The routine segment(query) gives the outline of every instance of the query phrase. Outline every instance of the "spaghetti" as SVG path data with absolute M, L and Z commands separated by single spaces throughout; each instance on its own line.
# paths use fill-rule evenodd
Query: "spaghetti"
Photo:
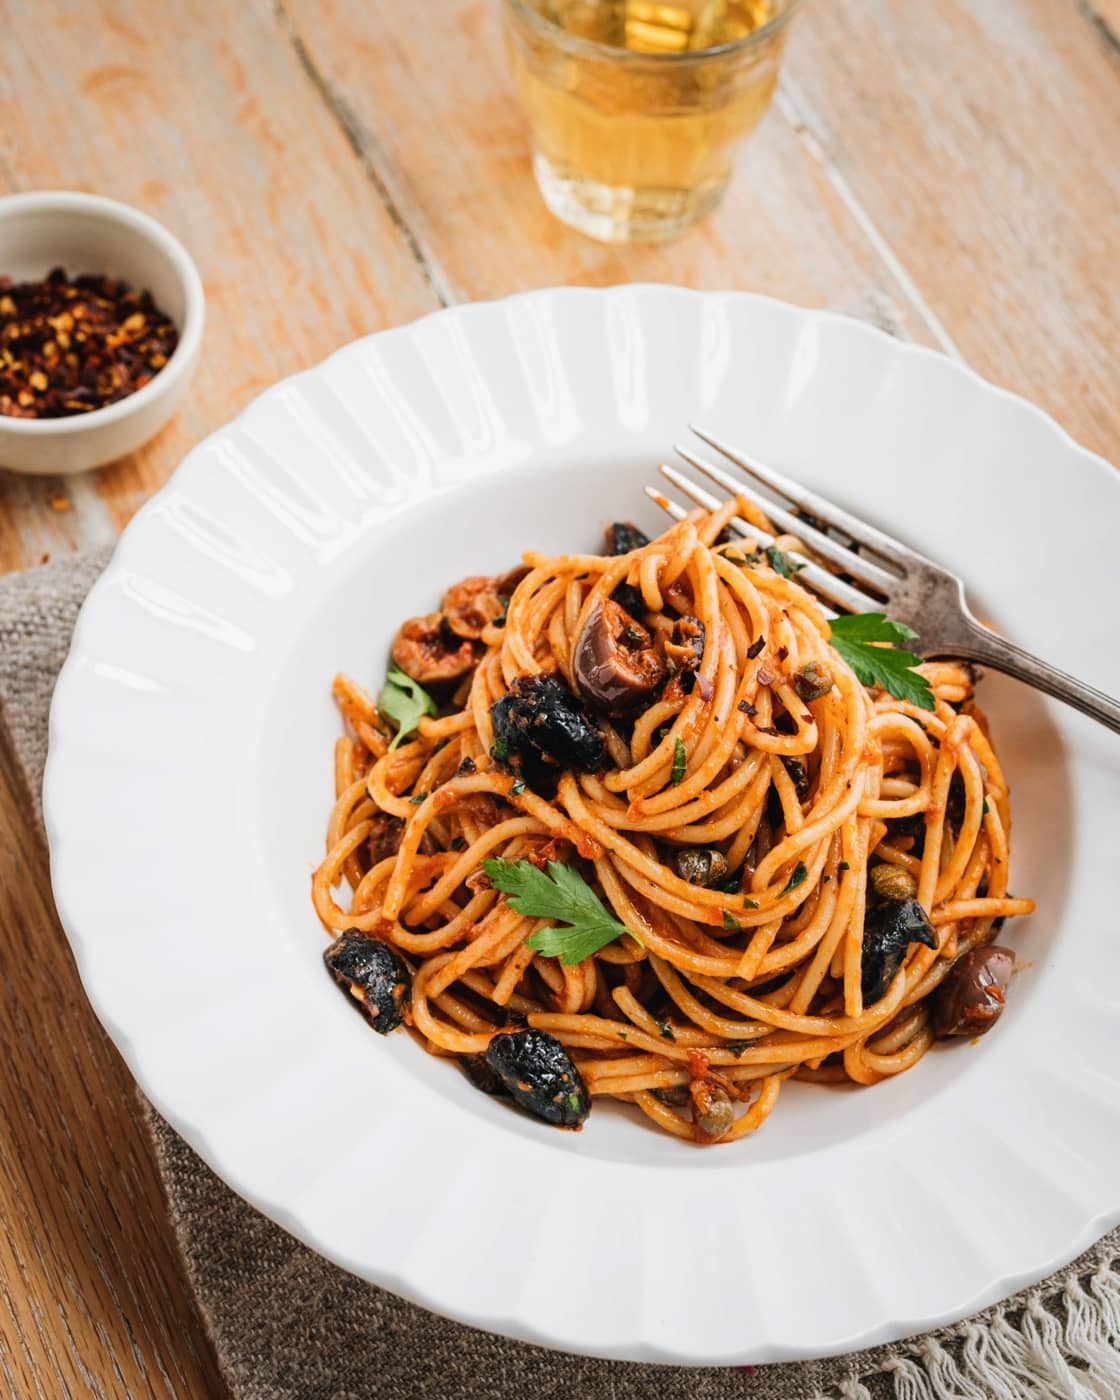
M 932 709 L 863 684 L 831 643 L 827 615 L 775 556 L 725 539 L 731 516 L 766 523 L 746 499 L 689 515 L 652 542 L 635 532 L 625 554 L 526 556 L 500 616 L 498 581 L 468 580 L 444 600 L 453 611 L 405 624 L 393 654 L 422 682 L 430 665 L 451 696 L 395 740 L 373 698 L 341 676 L 333 688 L 348 730 L 335 749 L 336 802 L 329 821 L 326 857 L 313 877 L 313 903 L 326 930 L 391 946 L 412 985 L 405 1020 L 426 1050 L 478 1068 L 496 1038 L 524 1026 L 555 1044 L 582 1092 L 634 1104 L 662 1130 L 695 1142 L 731 1141 L 755 1130 L 773 1109 L 788 1077 L 868 1085 L 911 1068 L 932 1045 L 941 984 L 989 942 L 1003 919 L 1034 907 L 1008 894 L 1009 793 L 965 663 L 924 663 Z M 570 966 L 528 944 L 549 921 L 518 911 L 483 866 L 494 859 L 545 870 L 569 866 L 625 931 Z M 529 707 L 524 751 L 511 753 L 497 722 L 524 694 L 548 698 L 542 677 L 591 728 L 598 747 L 589 762 L 562 762 L 537 735 L 548 716 Z M 353 893 L 344 908 L 331 891 L 345 879 Z M 1002 1004 L 1002 989 L 989 978 L 981 991 Z

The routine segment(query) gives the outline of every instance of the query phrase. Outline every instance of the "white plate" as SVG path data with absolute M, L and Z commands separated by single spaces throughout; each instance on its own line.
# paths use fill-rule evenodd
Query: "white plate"
M 981 687 L 1014 790 L 1014 889 L 1035 896 L 1039 911 L 1007 932 L 1025 963 L 998 1031 L 980 1044 L 937 1048 L 911 1074 L 851 1092 L 794 1083 L 756 1137 L 704 1152 L 653 1132 L 638 1115 L 599 1104 L 581 1135 L 554 1132 L 488 1099 L 402 1034 L 383 1041 L 350 1013 L 323 970 L 308 878 L 322 850 L 338 721 L 328 690 L 338 668 L 376 687 L 393 629 L 461 576 L 510 566 L 522 548 L 593 549 L 608 518 L 653 519 L 640 491 L 689 420 L 696 419 L 897 532 L 964 574 L 980 607 L 1013 637 L 1105 689 L 1120 692 L 1120 654 L 1114 646 L 1120 482 L 1039 411 L 942 358 L 851 321 L 746 295 L 639 286 L 608 290 L 553 290 L 449 310 L 347 347 L 318 368 L 278 385 L 190 454 L 168 486 L 137 517 L 86 605 L 54 701 L 45 799 L 56 897 L 93 1004 L 155 1106 L 238 1192 L 338 1264 L 434 1309 L 494 1331 L 600 1356 L 715 1364 L 825 1355 L 895 1338 L 967 1314 L 1060 1266 L 1120 1219 L 1120 953 L 1115 825 L 1120 746 L 1106 731 L 997 677 Z

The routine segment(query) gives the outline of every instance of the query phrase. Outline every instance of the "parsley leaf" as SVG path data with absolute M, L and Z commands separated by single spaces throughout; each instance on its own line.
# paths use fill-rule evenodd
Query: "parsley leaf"
M 830 624 L 830 643 L 852 670 L 863 685 L 880 687 L 893 696 L 927 710 L 935 709 L 933 694 L 928 681 L 913 669 L 921 663 L 921 658 L 896 644 L 915 638 L 916 634 L 905 625 L 889 620 L 881 611 L 837 617 Z
M 511 785 L 510 792 L 511 795 L 520 795 L 525 791 L 526 783 L 522 780 L 517 780 Z
M 405 737 L 417 730 L 421 717 L 437 715 L 437 704 L 423 687 L 394 663 L 390 666 L 385 683 L 378 698 L 378 708 L 388 718 L 397 724 L 398 730 L 389 747 L 390 752 L 396 749 Z
M 423 803 L 428 796 L 428 791 L 421 791 L 408 799 L 408 802 L 412 805 L 419 805 Z
M 548 861 L 547 874 L 526 860 L 486 859 L 483 867 L 493 886 L 507 895 L 507 903 L 516 912 L 529 917 L 554 919 L 568 926 L 539 928 L 526 939 L 526 946 L 546 956 L 558 957 L 563 966 L 576 965 L 627 932 L 640 943 L 641 939 L 613 916 L 575 868 L 556 861 Z
M 807 877 L 808 872 L 804 863 L 799 861 L 791 874 L 787 883 L 781 892 L 779 898 L 790 892 L 804 882 Z
M 685 747 L 679 736 L 675 741 L 674 758 L 670 778 L 671 784 L 675 786 L 681 783 L 685 775 L 686 761 L 687 757 Z
M 723 928 L 731 930 L 741 930 L 742 926 L 728 911 L 723 910 Z
M 793 575 L 806 567 L 806 563 L 797 561 L 773 544 L 765 549 L 765 555 L 773 570 L 783 578 L 790 579 Z

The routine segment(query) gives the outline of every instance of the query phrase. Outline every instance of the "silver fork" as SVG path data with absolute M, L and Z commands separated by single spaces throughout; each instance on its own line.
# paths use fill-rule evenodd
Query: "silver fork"
M 924 658 L 957 658 L 981 663 L 1025 682 L 1073 706 L 1120 733 L 1120 703 L 999 636 L 977 620 L 968 607 L 960 578 L 912 549 L 771 468 L 693 425 L 694 434 L 741 471 L 735 475 L 678 443 L 675 450 L 686 463 L 729 495 L 744 495 L 756 503 L 781 532 L 797 536 L 814 554 L 838 567 L 853 583 L 791 551 L 794 560 L 805 565 L 796 576 L 837 610 L 853 612 L 882 611 L 919 634 L 909 645 Z M 705 509 L 714 509 L 725 502 L 678 469 L 662 464 L 660 473 L 689 499 Z M 730 530 L 767 548 L 775 537 L 734 516 Z M 687 514 L 685 508 L 650 486 L 646 494 L 677 520 Z M 777 503 L 757 490 L 756 481 L 780 499 Z

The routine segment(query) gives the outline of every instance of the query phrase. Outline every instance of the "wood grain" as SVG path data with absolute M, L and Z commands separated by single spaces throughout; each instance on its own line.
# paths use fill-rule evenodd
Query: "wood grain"
M 175 420 L 151 445 L 90 481 L 29 480 L 0 473 L 0 568 L 37 563 L 45 551 L 60 552 L 110 539 L 198 439 L 225 421 L 276 379 L 312 364 L 360 334 L 424 313 L 439 302 L 414 251 L 306 72 L 282 16 L 260 0 L 222 4 L 207 0 L 175 0 L 155 8 L 143 0 L 114 0 L 94 5 L 75 0 L 26 1 L 0 11 L 4 32 L 24 35 L 19 61 L 0 64 L 0 180 L 7 191 L 59 187 L 92 190 L 137 204 L 167 224 L 186 244 L 199 266 L 207 297 L 207 329 L 193 392 Z M 70 512 L 52 512 L 44 503 L 62 488 L 73 503 Z
M 0 1052 L 5 1067 L 0 1087 L 0 1390 L 14 1397 L 221 1395 L 224 1391 L 207 1338 L 198 1320 L 166 1217 L 164 1202 L 131 1076 L 99 1027 L 84 995 L 51 903 L 46 860 L 6 743 L 0 742 Z
M 962 355 L 984 375 L 1037 401 L 1087 446 L 1120 460 L 1120 408 L 1116 370 L 1117 328 L 1120 323 L 1120 52 L 1106 42 L 1085 5 L 1044 0 L 937 0 L 916 7 L 892 0 L 834 0 L 806 16 L 787 87 L 807 127 L 882 236 L 895 250 Z M 1115 17 L 1116 0 L 1103 0 Z
M 983 372 L 1037 399 L 1089 445 L 1120 459 L 1120 400 L 1116 396 L 1120 228 L 1120 0 L 834 0 L 807 7 L 794 32 L 779 102 L 744 153 L 728 201 L 714 218 L 667 248 L 604 249 L 559 226 L 545 211 L 530 180 L 528 141 L 501 50 L 497 0 L 444 0 L 422 25 L 410 0 L 0 0 L 7 59 L 0 67 L 0 189 L 91 188 L 146 207 L 182 237 L 200 265 L 208 297 L 208 329 L 195 391 L 175 422 L 146 450 L 94 476 L 60 482 L 0 476 L 0 571 L 111 538 L 196 441 L 278 377 L 308 365 L 352 337 L 450 302 L 542 285 L 656 279 L 700 287 L 750 287 L 805 303 L 864 309 L 871 303 L 909 335 L 967 358 Z M 46 863 L 0 745 L 0 1044 L 7 1062 L 0 1088 L 0 1383 L 12 1396 L 221 1395 L 221 1381 L 183 1278 L 127 1071 L 93 1020 L 49 903 Z
M 556 222 L 542 204 L 533 183 L 527 134 L 504 53 L 498 5 L 486 0 L 440 0 L 441 42 L 433 45 L 430 33 L 399 0 L 283 0 L 293 28 L 302 36 L 310 65 L 329 101 L 413 230 L 436 283 L 450 300 L 486 298 L 536 286 L 569 283 L 598 285 L 637 280 L 667 281 L 695 287 L 747 287 L 808 304 L 855 307 L 874 295 L 888 302 L 899 325 L 914 339 L 932 340 L 930 329 L 832 186 L 819 160 L 780 111 L 772 111 L 745 150 L 736 178 L 719 213 L 671 245 L 611 247 L 589 241 Z M 448 51 L 470 51 L 470 62 L 454 64 L 454 81 L 449 81 Z

